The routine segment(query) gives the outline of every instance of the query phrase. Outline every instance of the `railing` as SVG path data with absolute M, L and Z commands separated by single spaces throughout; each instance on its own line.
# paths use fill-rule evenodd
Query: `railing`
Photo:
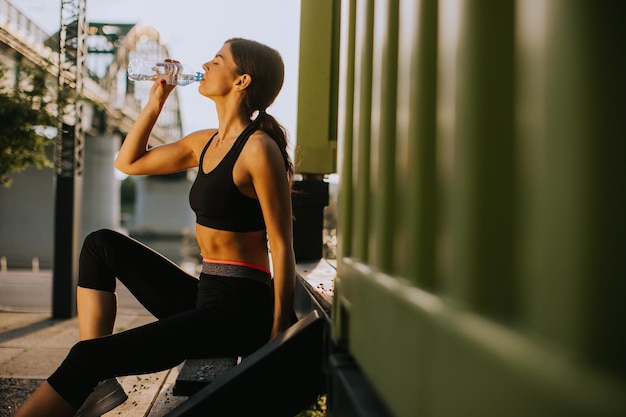
M 19 52 L 24 54 L 33 60 L 33 54 L 29 54 L 20 47 L 22 43 L 26 44 L 28 48 L 36 51 L 39 56 L 49 60 L 55 60 L 59 57 L 49 48 L 45 47 L 45 43 L 51 37 L 48 33 L 30 19 L 10 2 L 6 0 L 0 0 L 0 27 L 5 32 L 15 34 L 19 33 L 19 37 L 13 39 L 11 46 L 19 50 Z
M 6 0 L 0 0 L 0 23 L 4 26 L 12 26 L 21 33 L 33 44 L 42 44 L 49 38 L 49 34 L 31 20 L 23 13 L 12 4 Z

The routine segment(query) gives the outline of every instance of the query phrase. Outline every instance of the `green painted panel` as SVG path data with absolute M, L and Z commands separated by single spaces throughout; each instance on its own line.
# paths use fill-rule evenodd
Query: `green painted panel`
M 496 0 L 351 0 L 341 9 L 348 28 L 342 48 L 343 66 L 339 130 L 345 151 L 340 192 L 339 261 L 333 316 L 333 337 L 351 352 L 384 400 L 397 416 L 626 416 L 626 332 L 622 331 L 625 306 L 626 201 L 622 179 L 626 178 L 623 103 L 626 92 L 626 55 L 618 53 L 626 36 L 626 2 L 572 2 L 567 0 L 504 2 Z
M 341 161 L 339 172 L 340 181 L 339 188 L 339 197 L 343 202 L 338 207 L 338 223 L 343 231 L 343 238 L 338 241 L 337 253 L 352 254 L 352 235 L 354 220 L 353 212 L 354 208 L 354 190 L 352 186 L 354 166 L 353 156 L 354 152 L 355 130 L 354 122 L 355 118 L 355 79 L 356 67 L 355 63 L 356 35 L 356 14 L 357 0 L 342 1 L 341 8 L 341 47 L 343 58 L 340 62 L 340 83 L 342 87 L 339 91 L 339 108 L 344 110 L 338 116 L 338 137 L 342 139 L 342 146 L 339 150 Z M 347 338 L 347 330 L 343 321 L 348 302 L 342 296 L 343 292 L 341 279 L 335 279 L 332 319 L 331 335 L 335 343 L 340 347 Z
M 342 140 L 342 145 L 338 152 L 341 162 L 338 170 L 340 182 L 339 191 L 341 196 L 342 204 L 339 208 L 338 219 L 345 236 L 351 236 L 353 228 L 353 191 L 352 187 L 353 171 L 354 131 L 354 112 L 355 104 L 354 100 L 355 88 L 355 38 L 356 0 L 342 1 L 341 48 L 343 58 L 340 63 L 340 83 L 342 87 L 339 91 L 339 108 L 344 109 L 338 116 L 338 135 Z M 347 238 L 338 242 L 338 252 L 348 254 L 352 253 L 351 239 Z
M 295 172 L 311 174 L 324 174 L 336 172 L 336 112 L 338 65 L 338 29 L 339 10 L 334 0 L 302 0 L 301 7 L 300 57 L 299 68 L 298 109 L 295 160 Z
M 397 81 L 398 15 L 398 0 L 377 0 L 375 4 L 373 46 L 372 121 L 371 189 L 369 202 L 372 209 L 372 225 L 369 237 L 369 258 L 372 264 L 381 270 L 390 272 L 392 263 L 395 201 L 395 169 Z
M 516 204 L 515 189 L 513 98 L 514 84 L 513 61 L 514 3 L 497 0 L 460 1 L 457 59 L 454 63 L 457 81 L 455 104 L 456 118 L 454 138 L 454 169 L 448 186 L 452 193 L 449 203 L 452 246 L 451 274 L 446 283 L 446 292 L 458 302 L 484 314 L 506 320 L 515 319 L 517 311 L 516 265 L 514 261 Z
M 354 232 L 352 236 L 346 237 L 351 239 L 352 256 L 364 261 L 368 259 L 370 216 L 370 178 L 371 120 L 372 90 L 372 63 L 374 4 L 373 0 L 357 0 L 355 14 L 355 59 L 354 126 L 352 187 L 354 206 L 353 218 Z
M 425 0 L 418 2 L 411 0 L 401 0 L 399 6 L 399 43 L 398 48 L 397 119 L 395 190 L 395 214 L 393 244 L 394 252 L 392 272 L 408 279 L 426 289 L 432 289 L 436 286 L 435 265 L 435 236 L 438 224 L 438 203 L 436 181 L 436 97 L 437 75 L 437 0 Z
M 313 174 L 311 173 L 321 174 L 332 173 L 336 171 L 336 152 L 335 148 L 336 142 L 329 142 L 326 147 L 309 147 L 299 144 L 296 149 L 295 160 L 295 165 L 298 173 L 302 173 Z
M 351 301 L 349 315 L 349 337 L 351 350 L 367 375 L 396 416 L 413 416 L 424 415 L 428 405 L 430 365 L 432 330 L 425 313 L 418 310 L 402 293 L 407 288 L 398 285 L 398 281 L 381 275 L 376 275 L 368 266 L 345 259 L 345 264 L 341 266 L 342 274 L 342 292 Z M 423 303 L 429 308 L 437 308 L 438 299 L 416 290 L 416 297 L 423 297 Z M 397 331 L 402 333 L 402 343 L 398 343 Z
M 351 351 L 370 380 L 397 417 L 422 416 L 442 417 L 503 415 L 517 417 L 589 416 L 620 416 L 626 413 L 625 384 L 608 377 L 579 359 L 516 330 L 498 324 L 472 312 L 459 309 L 445 300 L 418 289 L 406 281 L 376 272 L 366 265 L 343 259 L 341 268 L 346 297 L 351 300 L 349 323 Z
M 583 2 L 573 4 L 567 1 L 528 1 L 519 4 L 518 61 L 519 84 L 517 106 L 519 125 L 520 166 L 522 170 L 523 208 L 521 219 L 521 254 L 523 320 L 528 329 L 587 358 L 590 362 L 603 364 L 607 371 L 626 375 L 626 332 L 616 331 L 626 313 L 626 304 L 622 301 L 626 290 L 624 252 L 626 198 L 620 194 L 626 176 L 623 105 L 626 90 L 624 54 L 616 53 L 626 35 L 626 30 L 620 22 L 626 15 L 626 2 Z

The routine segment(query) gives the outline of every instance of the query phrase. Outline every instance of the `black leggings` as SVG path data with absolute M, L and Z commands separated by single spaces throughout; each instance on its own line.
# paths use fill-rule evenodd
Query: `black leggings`
M 269 274 L 250 267 L 228 264 L 203 263 L 203 271 L 198 279 L 188 274 L 173 263 L 139 242 L 111 230 L 99 230 L 86 237 L 80 256 L 78 285 L 82 287 L 114 292 L 116 276 L 145 308 L 157 317 L 159 321 L 108 336 L 79 342 L 73 346 L 65 360 L 47 381 L 64 399 L 78 409 L 98 382 L 112 377 L 150 373 L 172 368 L 188 358 L 247 356 L 269 340 L 273 320 L 272 291 Z

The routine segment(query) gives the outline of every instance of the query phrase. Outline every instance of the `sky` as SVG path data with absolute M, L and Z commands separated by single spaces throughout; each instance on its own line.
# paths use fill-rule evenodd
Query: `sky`
M 285 65 L 285 81 L 282 91 L 268 112 L 284 125 L 293 141 L 296 134 L 296 123 L 300 13 L 300 0 L 121 0 L 86 0 L 87 21 L 103 23 L 131 23 L 155 27 L 166 44 L 171 58 L 176 59 L 199 71 L 203 63 L 211 59 L 221 47 L 225 40 L 234 37 L 250 38 L 277 49 L 283 57 Z M 203 128 L 218 127 L 213 102 L 197 93 L 197 83 L 183 87 L 177 87 L 181 109 L 184 135 Z M 61 0 L 8 0 L 39 26 L 50 34 L 59 31 Z

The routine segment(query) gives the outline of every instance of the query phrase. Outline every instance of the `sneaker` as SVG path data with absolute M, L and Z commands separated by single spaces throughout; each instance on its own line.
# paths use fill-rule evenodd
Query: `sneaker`
M 78 411 L 75 415 L 75 417 L 98 417 L 108 412 L 123 403 L 128 397 L 116 378 L 112 378 L 101 382 L 97 385 Z

